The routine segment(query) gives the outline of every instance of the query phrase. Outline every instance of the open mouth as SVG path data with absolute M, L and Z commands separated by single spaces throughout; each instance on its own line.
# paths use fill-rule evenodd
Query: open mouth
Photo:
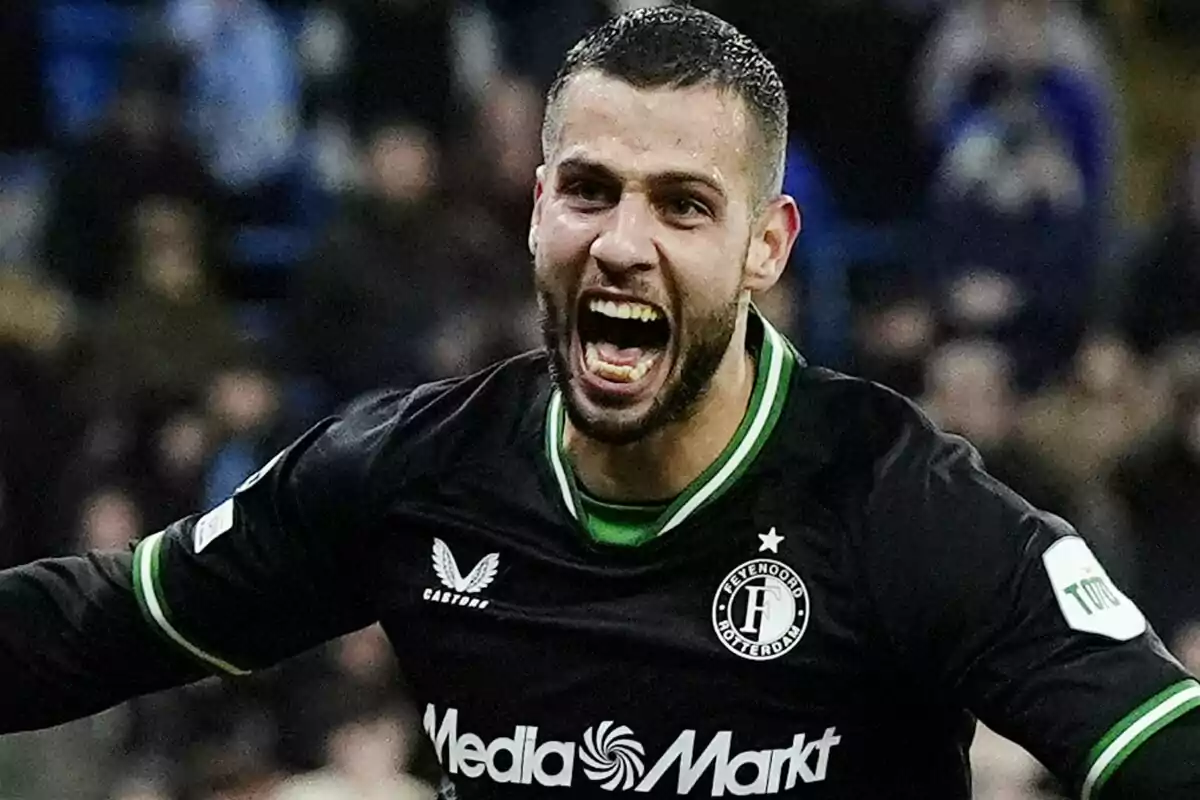
M 671 329 L 665 313 L 654 305 L 634 300 L 593 296 L 584 298 L 580 305 L 577 328 L 582 366 L 593 382 L 603 382 L 609 388 L 626 387 L 630 389 L 646 380 L 662 361 L 670 341 Z

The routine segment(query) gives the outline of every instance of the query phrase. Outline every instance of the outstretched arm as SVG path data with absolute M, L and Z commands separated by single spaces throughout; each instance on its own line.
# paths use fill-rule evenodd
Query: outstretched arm
M 916 415 L 880 466 L 871 506 L 869 536 L 863 549 L 879 595 L 880 614 L 901 658 L 961 701 L 993 730 L 1024 747 L 1071 788 L 1079 800 L 1169 800 L 1194 797 L 1200 778 L 1200 742 L 1195 721 L 1200 704 L 1200 685 L 1165 648 L 1131 598 L 1122 593 L 1082 538 L 1065 520 L 1035 509 L 986 473 L 976 451 L 959 438 L 942 435 Z
M 0 700 L 0 733 L 47 727 L 98 712 L 132 697 L 197 680 L 205 675 L 204 668 L 169 645 L 146 624 L 134 593 L 132 581 L 132 553 L 106 553 L 41 561 L 0 572 Z
M 132 697 L 193 681 L 207 674 L 243 674 L 275 663 L 375 621 L 371 533 L 378 519 L 372 503 L 371 469 L 402 417 L 403 404 L 391 396 L 313 428 L 240 486 L 233 496 L 205 514 L 189 516 L 140 541 L 133 553 L 110 553 L 46 560 L 0 572 L 0 733 L 43 727 L 95 713 Z

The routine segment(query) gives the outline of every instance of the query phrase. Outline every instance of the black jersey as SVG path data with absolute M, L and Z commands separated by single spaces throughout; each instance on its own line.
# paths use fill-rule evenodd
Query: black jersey
M 491 798 L 779 796 L 823 800 L 965 800 L 970 796 L 968 753 L 975 717 L 1024 746 L 1089 800 L 1139 742 L 1200 702 L 1200 688 L 1163 649 L 1132 602 L 1114 586 L 1080 537 L 1062 519 L 1039 512 L 988 476 L 971 446 L 932 427 L 912 404 L 882 387 L 806 365 L 771 326 L 753 315 L 750 329 L 758 357 L 756 386 L 743 424 L 719 460 L 661 514 L 653 540 L 633 548 L 603 544 L 590 534 L 571 468 L 562 451 L 564 412 L 542 354 L 523 355 L 472 377 L 376 397 L 313 429 L 264 467 L 219 507 L 150 536 L 136 548 L 132 584 L 146 617 L 166 638 L 215 670 L 237 674 L 267 665 L 328 639 L 379 620 L 393 643 L 445 776 L 444 797 Z

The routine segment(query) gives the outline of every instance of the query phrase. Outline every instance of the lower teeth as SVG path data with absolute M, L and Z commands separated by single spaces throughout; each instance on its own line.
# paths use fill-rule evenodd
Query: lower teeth
M 588 370 L 608 380 L 616 382 L 632 383 L 642 379 L 657 362 L 658 353 L 644 354 L 634 366 L 612 364 L 606 361 L 600 356 L 598 346 L 593 343 L 587 343 L 585 350 L 585 360 Z

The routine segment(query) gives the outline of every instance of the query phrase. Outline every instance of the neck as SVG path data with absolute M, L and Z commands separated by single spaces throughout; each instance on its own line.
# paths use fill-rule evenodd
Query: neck
M 728 350 L 710 381 L 709 387 L 689 416 L 665 426 L 642 439 L 626 445 L 613 445 L 588 438 L 568 422 L 565 431 L 565 447 L 578 480 L 593 495 L 611 501 L 646 502 L 667 500 L 679 494 L 714 462 L 733 438 L 747 410 L 755 381 L 755 364 L 746 347 L 746 318 L 743 314 Z

